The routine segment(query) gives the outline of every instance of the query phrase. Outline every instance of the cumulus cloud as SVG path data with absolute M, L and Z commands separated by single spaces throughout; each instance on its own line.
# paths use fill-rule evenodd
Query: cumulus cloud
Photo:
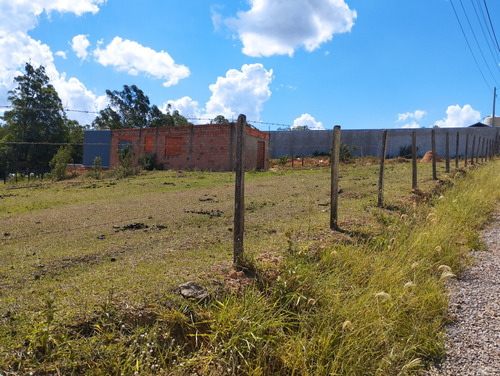
M 276 55 L 288 55 L 292 56 L 297 48 L 303 47 L 310 52 L 318 48 L 322 44 L 332 39 L 334 34 L 349 32 L 352 27 L 357 16 L 356 12 L 350 9 L 344 0 L 301 0 L 287 1 L 265 0 L 250 0 L 251 10 L 238 12 L 237 17 L 226 19 L 226 25 L 237 32 L 243 45 L 242 52 L 249 56 L 256 57 Z M 212 18 L 219 21 L 218 17 Z
M 24 65 L 28 61 L 35 67 L 43 65 L 49 78 L 56 89 L 64 105 L 71 106 L 80 110 L 95 111 L 98 107 L 98 99 L 76 78 L 67 78 L 65 74 L 60 74 L 54 64 L 54 56 L 49 46 L 28 36 L 28 31 L 36 27 L 39 16 L 43 13 L 50 14 L 51 12 L 70 13 L 80 16 L 86 13 L 97 13 L 100 5 L 107 0 L 81 0 L 77 1 L 69 0 L 32 0 L 30 1 L 0 1 L 0 103 L 7 103 L 7 92 L 15 87 L 14 78 L 24 73 Z M 68 117 L 78 120 L 81 124 L 87 124 L 94 118 L 95 114 L 75 113 L 68 113 Z M 66 52 L 58 51 L 56 55 L 65 58 Z
M 462 108 L 458 105 L 449 106 L 446 112 L 447 117 L 435 123 L 438 127 L 466 127 L 471 125 L 481 120 L 481 116 L 480 112 L 475 110 L 468 104 Z
M 240 114 L 245 114 L 248 120 L 254 121 L 258 121 L 265 102 L 271 98 L 271 92 L 269 86 L 273 77 L 273 70 L 266 70 L 262 64 L 258 63 L 257 64 L 243 65 L 241 71 L 234 69 L 229 70 L 224 77 L 218 77 L 216 82 L 208 87 L 212 93 L 211 97 L 206 104 L 206 112 L 205 116 L 209 118 L 214 118 L 218 115 L 222 115 L 228 119 L 235 118 Z
M 64 59 L 67 59 L 67 53 L 64 51 L 59 51 L 55 52 L 55 55 L 60 57 Z
M 290 129 L 295 129 L 299 127 L 307 126 L 309 130 L 326 130 L 323 126 L 322 122 L 316 121 L 314 117 L 307 113 L 303 114 L 299 117 L 300 118 L 295 119 L 293 124 Z
M 417 110 L 411 113 L 409 112 L 402 114 L 398 114 L 398 122 L 403 122 L 409 119 L 414 119 L 419 120 L 423 118 L 427 113 L 425 111 Z
M 420 120 L 425 116 L 427 115 L 427 112 L 420 110 L 415 110 L 417 111 L 398 114 L 398 118 L 397 122 L 405 122 L 409 120 L 411 120 L 410 122 L 403 125 L 402 128 L 420 128 L 420 125 L 414 120 Z
M 262 64 L 242 65 L 241 71 L 234 69 L 229 70 L 224 77 L 218 77 L 215 84 L 208 86 L 212 94 L 204 109 L 200 108 L 198 102 L 187 96 L 177 100 L 170 100 L 163 105 L 161 109 L 165 113 L 169 103 L 173 110 L 178 110 L 181 115 L 193 119 L 193 123 L 205 123 L 219 115 L 222 115 L 229 120 L 236 119 L 239 114 L 245 114 L 248 121 L 259 121 L 261 112 L 266 101 L 270 99 L 271 93 L 269 86 L 273 77 L 273 71 L 265 69 Z
M 95 60 L 104 66 L 113 66 L 119 71 L 123 71 L 133 75 L 137 75 L 141 72 L 149 76 L 166 80 L 163 85 L 167 87 L 178 84 L 179 80 L 187 77 L 191 74 L 189 70 L 186 66 L 176 64 L 170 55 L 166 52 L 162 51 L 158 52 L 148 47 L 143 46 L 137 42 L 115 37 L 112 42 L 103 49 L 99 47 L 94 51 Z
M 414 121 L 410 121 L 412 122 L 406 124 L 402 126 L 402 128 L 409 129 L 421 128 L 420 127 L 420 125 Z
M 82 60 L 86 60 L 88 56 L 88 48 L 90 45 L 90 43 L 88 39 L 88 35 L 83 35 L 81 34 L 76 36 L 72 38 L 71 46 L 73 50 L 76 54 L 78 58 Z
M 26 32 L 32 29 L 36 26 L 39 17 L 44 11 L 48 14 L 54 11 L 62 13 L 73 13 L 80 16 L 86 13 L 97 13 L 99 10 L 99 5 L 107 1 L 105 0 L 81 0 L 77 1 L 71 0 L 32 0 L 28 1 L 4 1 L 0 2 L 0 36 L 16 31 Z
M 201 116 L 201 112 L 199 108 L 199 102 L 194 100 L 188 96 L 182 98 L 177 100 L 170 100 L 163 105 L 161 109 L 163 112 L 167 112 L 168 105 L 170 105 L 172 110 L 177 110 L 183 116 L 187 118 L 192 120 L 192 122 L 197 123 Z

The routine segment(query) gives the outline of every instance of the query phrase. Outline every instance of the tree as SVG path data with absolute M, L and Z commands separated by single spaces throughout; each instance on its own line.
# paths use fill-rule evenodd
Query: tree
M 25 68 L 26 73 L 15 78 L 17 87 L 9 92 L 8 100 L 11 102 L 13 109 L 4 113 L 3 119 L 5 123 L 3 140 L 11 144 L 1 145 L 0 153 L 3 164 L 3 169 L 20 170 L 29 170 L 41 172 L 48 170 L 49 163 L 58 150 L 59 144 L 69 142 L 69 133 L 68 120 L 57 92 L 51 84 L 43 66 L 34 68 L 30 63 L 26 63 Z
M 229 123 L 229 119 L 228 121 L 223 115 L 217 115 L 211 122 L 211 123 L 216 124 L 222 124 Z
M 130 86 L 124 85 L 123 91 L 113 91 L 107 90 L 106 93 L 109 99 L 110 103 L 108 107 L 101 111 L 92 124 L 94 128 L 101 129 L 122 129 L 152 127 L 159 127 L 185 125 L 191 124 L 176 110 L 171 113 L 171 105 L 167 105 L 167 113 L 164 113 L 155 105 L 150 106 L 149 98 L 135 85 Z
M 101 111 L 99 116 L 94 121 L 93 125 L 98 128 L 122 129 L 137 128 L 143 128 L 148 126 L 150 111 L 151 111 L 149 98 L 135 85 L 130 86 L 124 85 L 123 91 L 115 91 L 106 90 L 106 94 L 111 104 L 105 109 Z

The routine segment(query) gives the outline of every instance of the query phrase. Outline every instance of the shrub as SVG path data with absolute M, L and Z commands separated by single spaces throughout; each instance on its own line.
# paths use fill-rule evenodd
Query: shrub
M 283 166 L 285 166 L 287 162 L 288 158 L 288 156 L 284 155 L 282 156 L 280 156 L 278 160 L 278 165 Z
M 94 158 L 91 172 L 91 176 L 96 179 L 101 179 L 102 167 L 102 161 L 101 157 L 98 156 Z
M 49 164 L 52 169 L 52 178 L 57 181 L 66 179 L 67 175 L 67 165 L 71 160 L 72 148 L 68 146 L 62 146 L 58 151 Z
M 399 156 L 400 157 L 407 159 L 411 159 L 412 157 L 412 145 L 405 145 L 407 146 L 402 146 L 400 147 Z M 418 148 L 417 149 L 418 151 Z
M 154 153 L 150 152 L 146 152 L 146 153 L 141 155 L 139 158 L 139 163 L 144 170 L 151 171 L 157 168 L 157 155 Z

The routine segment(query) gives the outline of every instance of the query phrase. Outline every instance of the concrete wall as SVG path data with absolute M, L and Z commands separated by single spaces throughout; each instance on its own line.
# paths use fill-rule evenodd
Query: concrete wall
M 281 156 L 311 156 L 316 152 L 330 153 L 333 130 L 324 131 L 278 131 L 270 132 L 270 158 L 277 158 Z M 494 140 L 500 132 L 500 128 L 481 127 L 473 128 L 436 128 L 436 150 L 440 156 L 444 156 L 446 152 L 446 132 L 449 132 L 450 146 L 450 156 L 454 157 L 456 153 L 456 137 L 459 132 L 459 155 L 464 155 L 467 134 L 469 138 L 469 148 L 468 155 L 471 155 L 472 142 L 473 136 L 476 136 L 476 149 L 479 137 L 486 137 Z M 341 141 L 355 150 L 350 153 L 354 156 L 365 155 L 380 156 L 383 130 L 341 130 Z M 388 134 L 387 155 L 391 157 L 398 157 L 401 147 L 412 146 L 412 132 L 416 130 L 417 138 L 418 155 L 421 156 L 431 149 L 431 129 L 389 129 Z

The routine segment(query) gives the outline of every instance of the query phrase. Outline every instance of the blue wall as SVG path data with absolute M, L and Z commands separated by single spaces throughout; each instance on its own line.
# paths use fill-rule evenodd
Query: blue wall
M 93 165 L 95 157 L 101 157 L 102 163 L 102 167 L 109 168 L 110 162 L 111 138 L 111 130 L 93 130 L 89 131 L 84 131 L 84 142 L 83 165 L 86 167 L 90 167 Z

